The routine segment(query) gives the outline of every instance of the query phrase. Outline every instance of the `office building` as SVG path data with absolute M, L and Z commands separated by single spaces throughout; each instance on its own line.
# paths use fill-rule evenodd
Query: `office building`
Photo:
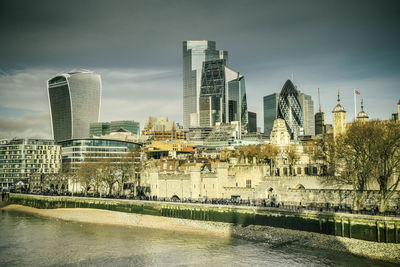
M 174 121 L 169 121 L 167 117 L 158 117 L 160 118 L 149 117 L 145 125 L 144 129 L 142 133 L 142 138 L 144 141 L 151 140 L 160 141 L 171 140 L 182 139 L 186 139 L 185 132 L 178 127 Z
M 84 159 L 90 159 L 91 162 L 101 162 L 107 159 L 118 161 L 125 155 L 133 148 L 139 148 L 140 146 L 138 143 L 115 140 L 99 139 L 83 138 L 85 139 L 78 139 L 66 140 L 58 143 L 61 145 L 62 163 L 64 168 L 68 169 L 73 172 L 75 172 L 79 169 L 81 164 L 86 160 Z
M 304 93 L 299 93 L 299 98 L 303 113 L 304 131 L 304 135 L 310 136 L 314 136 L 315 134 L 315 129 L 314 108 L 314 103 L 311 96 Z
M 251 133 L 256 133 L 257 131 L 257 114 L 254 112 L 252 112 L 248 111 L 248 132 Z
M 280 94 L 278 102 L 278 118 L 281 118 L 285 120 L 288 130 L 292 139 L 296 139 L 300 135 L 304 135 L 304 124 L 302 107 L 300 102 L 299 93 L 294 85 L 291 80 L 287 80 L 284 85 Z
M 264 125 L 264 135 L 269 136 L 273 128 L 275 119 L 277 118 L 278 108 L 279 94 L 275 93 L 271 94 L 263 97 L 263 105 Z
M 199 127 L 199 101 L 201 82 L 201 77 L 203 62 L 208 60 L 217 59 L 228 59 L 228 54 L 226 51 L 216 50 L 216 45 L 215 41 L 199 40 L 201 41 L 184 41 L 183 44 L 183 124 L 185 131 L 190 127 Z
M 247 97 L 246 93 L 245 80 L 244 76 L 238 73 L 231 73 L 238 77 L 228 82 L 228 121 L 226 122 L 231 122 L 236 121 L 240 122 L 241 130 L 244 133 L 248 131 L 248 124 L 249 122 L 247 104 Z
M 165 151 L 181 151 L 192 152 L 196 151 L 194 147 L 196 145 L 193 143 L 189 142 L 185 140 L 174 140 L 170 141 L 153 141 L 151 142 L 151 146 L 148 151 L 158 151 L 156 150 Z
M 121 129 L 127 130 L 128 131 L 135 135 L 140 136 L 140 123 L 132 120 L 125 120 L 121 121 L 101 122 L 90 123 L 90 130 L 89 128 L 90 137 L 96 136 L 100 136 L 109 135 L 110 133 L 119 131 Z
M 217 123 L 228 123 L 232 121 L 237 121 L 239 122 L 243 132 L 247 131 L 248 120 L 247 107 L 247 101 L 244 76 L 237 72 L 227 67 L 225 59 L 217 59 L 203 62 L 203 66 L 200 96 L 200 127 L 213 127 Z
M 89 124 L 92 122 L 98 122 L 99 118 L 101 95 L 101 79 L 100 75 L 87 71 L 80 71 L 78 72 L 73 72 L 58 74 L 54 76 L 47 81 L 47 86 L 52 126 L 54 141 L 59 142 L 65 140 L 77 138 L 85 138 L 89 137 Z
M 189 128 L 189 131 L 187 136 L 188 140 L 193 141 L 191 142 L 201 143 L 205 140 L 212 131 L 214 129 L 211 127 L 192 127 L 194 128 Z
M 54 140 L 32 139 L 4 139 L 0 141 L 0 188 L 6 188 L 11 189 L 17 186 L 24 188 L 29 184 L 28 180 L 33 173 L 44 174 L 58 173 L 61 168 L 61 150 L 60 146 L 55 144 Z
M 315 135 L 325 134 L 325 113 L 323 112 L 319 112 L 315 114 Z

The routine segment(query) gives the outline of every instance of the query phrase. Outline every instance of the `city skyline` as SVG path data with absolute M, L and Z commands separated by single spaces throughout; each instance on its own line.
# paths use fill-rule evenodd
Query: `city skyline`
M 263 127 L 263 96 L 279 92 L 286 80 L 294 74 L 294 82 L 300 91 L 312 96 L 314 103 L 314 111 L 318 110 L 317 91 L 320 87 L 322 111 L 326 113 L 326 123 L 332 123 L 332 110 L 336 103 L 337 90 L 341 90 L 341 102 L 347 113 L 347 120 L 351 121 L 354 117 L 353 90 L 358 90 L 364 99 L 364 109 L 371 118 L 389 119 L 396 110 L 399 94 L 399 85 L 400 56 L 398 27 L 400 20 L 397 16 L 400 6 L 397 2 L 389 1 L 379 4 L 371 1 L 329 2 L 306 1 L 301 3 L 265 1 L 255 1 L 250 5 L 238 2 L 233 6 L 224 1 L 214 3 L 211 11 L 206 3 L 172 1 L 167 4 L 159 1 L 126 3 L 88 2 L 84 6 L 70 1 L 56 13 L 51 12 L 53 5 L 45 1 L 37 3 L 4 1 L 1 5 L 0 32 L 4 36 L 0 53 L 0 120 L 1 126 L 0 137 L 36 137 L 51 138 L 51 126 L 45 81 L 54 74 L 77 68 L 90 69 L 101 75 L 103 82 L 103 91 L 100 121 L 135 120 L 143 125 L 148 116 L 165 116 L 182 124 L 182 42 L 186 40 L 211 40 L 216 42 L 218 48 L 229 52 L 229 66 L 240 71 L 246 78 L 248 109 L 256 112 L 258 125 Z M 113 17 L 111 9 L 119 13 L 118 18 Z M 360 111 L 359 98 L 356 111 Z M 75 12 L 71 18 L 68 12 Z

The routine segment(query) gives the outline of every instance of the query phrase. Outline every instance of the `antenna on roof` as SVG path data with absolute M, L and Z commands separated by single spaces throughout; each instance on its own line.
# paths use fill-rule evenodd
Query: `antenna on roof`
M 320 96 L 320 90 L 318 87 L 318 97 L 319 109 L 319 113 L 321 113 L 321 109 Z

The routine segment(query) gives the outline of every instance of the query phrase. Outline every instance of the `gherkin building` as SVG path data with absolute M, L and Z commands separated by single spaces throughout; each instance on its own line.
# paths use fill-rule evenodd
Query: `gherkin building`
M 291 80 L 287 80 L 284 85 L 280 94 L 278 102 L 278 108 L 277 117 L 285 120 L 287 127 L 292 139 L 297 139 L 298 135 L 302 134 L 304 126 L 303 117 L 303 113 L 299 98 L 299 93 L 294 85 Z

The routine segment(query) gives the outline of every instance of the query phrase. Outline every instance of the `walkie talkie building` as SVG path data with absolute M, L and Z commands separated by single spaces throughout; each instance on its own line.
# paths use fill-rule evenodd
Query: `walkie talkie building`
M 303 134 L 304 129 L 303 113 L 301 103 L 300 105 L 299 93 L 291 80 L 287 80 L 284 85 L 280 94 L 279 93 L 278 108 L 277 117 L 285 120 L 287 127 L 292 139 L 297 139 L 297 136 Z
M 90 123 L 99 121 L 101 94 L 101 79 L 100 75 L 89 71 L 74 72 L 58 74 L 50 78 L 47 82 L 47 87 L 54 140 L 58 142 L 71 139 L 80 138 L 85 138 L 89 137 L 89 125 Z

